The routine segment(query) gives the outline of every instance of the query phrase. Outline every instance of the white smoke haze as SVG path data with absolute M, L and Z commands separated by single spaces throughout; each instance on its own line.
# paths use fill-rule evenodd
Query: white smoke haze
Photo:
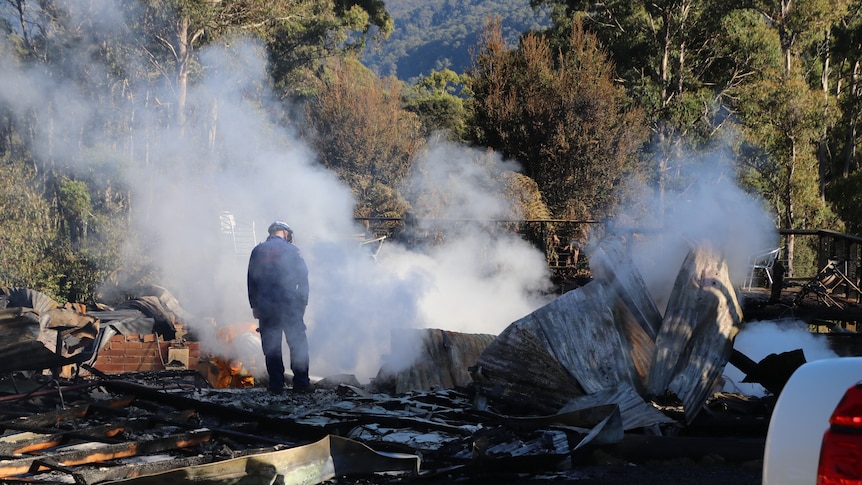
M 110 174 L 124 173 L 132 191 L 131 218 L 137 240 L 125 253 L 139 259 L 136 247 L 150 250 L 166 287 L 194 317 L 189 323 L 193 335 L 201 341 L 202 350 L 247 361 L 261 358 L 242 337 L 234 347 L 215 338 L 216 327 L 253 322 L 245 282 L 247 258 L 236 258 L 219 231 L 219 214 L 230 210 L 242 222 L 255 222 L 257 242 L 265 239 L 267 226 L 275 219 L 287 221 L 295 230 L 295 241 L 309 263 L 311 292 L 306 318 L 311 355 L 311 373 L 317 377 L 350 372 L 363 381 L 376 375 L 385 356 L 391 356 L 390 333 L 399 328 L 434 328 L 496 334 L 513 321 L 543 304 L 542 292 L 550 286 L 543 255 L 520 238 L 485 227 L 469 227 L 446 233 L 446 242 L 418 252 L 387 240 L 376 262 L 358 243 L 357 234 L 363 231 L 353 220 L 354 199 L 349 188 L 317 163 L 309 147 L 289 130 L 271 122 L 271 114 L 286 108 L 266 90 L 265 49 L 255 41 L 235 39 L 228 45 L 202 49 L 200 78 L 188 85 L 187 102 L 190 121 L 183 134 L 174 126 L 162 128 L 169 112 L 159 107 L 174 100 L 170 86 L 160 93 L 151 85 L 130 86 L 136 92 L 123 113 L 133 112 L 135 121 L 128 133 L 99 132 L 114 107 L 101 105 L 64 73 L 87 72 L 98 77 L 101 66 L 88 64 L 87 42 L 81 43 L 82 51 L 65 56 L 72 64 L 62 73 L 45 73 L 36 68 L 22 68 L 10 57 L 0 58 L 0 100 L 22 116 L 36 112 L 40 120 L 54 120 L 51 126 L 40 125 L 34 149 L 41 160 L 57 159 L 64 165 L 81 158 L 80 171 L 96 168 L 80 155 L 81 150 L 99 150 L 101 158 L 113 161 Z M 415 165 L 421 179 L 413 179 L 413 196 L 435 204 L 437 217 L 485 220 L 507 215 L 496 184 L 489 182 L 484 174 L 511 170 L 515 165 L 464 147 L 438 145 L 429 149 Z M 106 2 L 99 11 L 106 16 L 91 36 L 113 27 L 107 35 L 127 35 L 126 20 Z M 144 63 L 142 59 L 129 59 L 131 73 Z M 264 375 L 260 364 L 256 375 Z
M 737 287 L 744 283 L 750 267 L 749 257 L 779 244 L 779 236 L 772 219 L 765 209 L 762 201 L 741 189 L 735 182 L 732 160 L 721 150 L 711 154 L 684 158 L 674 161 L 678 170 L 666 173 L 666 189 L 663 194 L 652 188 L 642 187 L 636 191 L 642 196 L 617 216 L 607 230 L 612 234 L 625 235 L 628 229 L 646 229 L 630 243 L 633 260 L 639 270 L 659 309 L 663 314 L 679 269 L 690 248 L 706 241 L 726 256 L 731 279 Z
M 446 142 L 433 144 L 414 160 L 406 191 L 418 218 L 419 239 L 433 237 L 435 228 L 444 227 L 444 244 L 425 246 L 426 257 L 398 258 L 399 274 L 404 274 L 404 267 L 413 268 L 429 278 L 429 288 L 420 304 L 428 326 L 461 332 L 497 334 L 512 322 L 549 302 L 547 294 L 550 289 L 550 273 L 543 253 L 519 236 L 490 221 L 497 220 L 518 219 L 520 215 L 501 195 L 503 188 L 502 174 L 519 169 L 515 162 L 504 160 L 498 155 Z
M 387 239 L 376 261 L 357 243 L 363 230 L 353 219 L 354 200 L 349 188 L 317 163 L 311 150 L 288 129 L 272 123 L 272 114 L 287 108 L 267 91 L 265 49 L 254 41 L 235 39 L 228 45 L 202 49 L 200 78 L 188 86 L 189 123 L 183 135 L 174 127 L 158 130 L 168 113 L 158 106 L 174 99 L 169 86 L 156 93 L 152 85 L 133 86 L 133 105 L 121 107 L 124 113 L 134 112 L 135 125 L 121 135 L 98 131 L 116 107 L 98 105 L 63 73 L 46 74 L 37 68 L 23 68 L 8 55 L 12 47 L 0 44 L 0 101 L 22 116 L 33 113 L 46 123 L 37 127 L 36 156 L 70 163 L 83 150 L 98 148 L 102 157 L 116 162 L 110 173 L 124 173 L 132 190 L 131 220 L 161 269 L 164 285 L 197 320 L 190 323 L 204 350 L 226 355 L 242 353 L 217 340 L 207 317 L 222 325 L 254 321 L 248 305 L 245 280 L 247 259 L 236 258 L 219 231 L 219 213 L 230 210 L 242 221 L 255 223 L 258 242 L 265 239 L 267 225 L 277 219 L 289 222 L 310 269 L 311 294 L 306 316 L 311 354 L 311 373 L 317 377 L 349 372 L 363 381 L 376 375 L 385 355 L 398 362 L 409 362 L 411 349 L 390 349 L 390 332 L 403 328 L 435 328 L 464 332 L 498 334 L 512 322 L 549 302 L 550 277 L 543 253 L 520 237 L 478 221 L 519 218 L 503 199 L 499 175 L 518 166 L 486 152 L 446 143 L 434 144 L 417 157 L 405 191 L 424 231 L 445 226 L 445 241 L 413 250 Z M 748 256 L 778 243 L 774 225 L 758 201 L 736 186 L 727 160 L 717 156 L 680 165 L 684 189 L 659 195 L 648 189 L 637 206 L 617 219 L 637 221 L 637 227 L 660 227 L 661 236 L 649 235 L 635 244 L 633 257 L 661 310 L 691 241 L 708 240 L 725 250 L 735 282 L 744 280 Z M 123 16 L 106 0 L 97 11 L 105 15 L 97 24 L 111 35 L 126 35 Z M 89 65 L 87 51 L 69 53 L 65 58 L 82 63 L 66 70 L 98 76 L 101 67 Z M 129 59 L 128 71 L 137 72 L 144 59 Z
M 719 249 L 727 259 L 730 276 L 735 286 L 742 287 L 751 269 L 750 256 L 779 245 L 779 235 L 772 218 L 765 209 L 762 201 L 742 190 L 735 182 L 730 161 L 722 152 L 713 155 L 677 161 L 680 169 L 668 182 L 669 186 L 682 188 L 660 194 L 644 187 L 640 192 L 646 196 L 634 203 L 631 209 L 622 212 L 610 229 L 619 228 L 621 236 L 630 228 L 656 228 L 637 237 L 630 246 L 634 263 L 638 268 L 660 311 L 664 313 L 676 276 L 691 246 L 706 242 Z M 746 323 L 734 340 L 734 348 L 757 363 L 770 354 L 802 349 L 807 362 L 836 356 L 824 338 L 810 332 L 803 321 L 759 322 Z M 725 367 L 725 391 L 763 397 L 767 391 L 758 383 L 743 383 L 744 374 L 731 363 Z
M 777 354 L 798 349 L 802 349 L 806 362 L 810 362 L 827 358 L 839 357 L 830 347 L 828 341 L 822 336 L 809 332 L 806 322 L 785 320 L 779 322 L 773 321 L 759 321 L 747 323 L 736 337 L 734 343 L 734 348 L 748 357 L 755 362 L 759 362 L 770 354 Z M 755 396 L 764 396 L 767 392 L 760 384 L 742 382 L 745 376 L 740 370 L 729 363 L 724 372 L 726 383 L 724 388 L 725 392 L 735 392 Z

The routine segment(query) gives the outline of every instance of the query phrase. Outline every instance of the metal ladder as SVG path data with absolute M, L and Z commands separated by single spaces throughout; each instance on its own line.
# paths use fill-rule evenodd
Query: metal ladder
M 228 211 L 222 211 L 219 215 L 220 227 L 221 233 L 229 236 L 234 256 L 238 260 L 248 259 L 252 250 L 258 243 L 256 236 L 254 221 L 246 222 L 238 221 L 234 215 Z

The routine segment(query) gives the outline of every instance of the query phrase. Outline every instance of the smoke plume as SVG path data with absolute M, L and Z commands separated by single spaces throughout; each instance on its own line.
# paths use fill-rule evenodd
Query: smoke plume
M 133 264 L 143 247 L 154 258 L 164 285 L 195 318 L 188 322 L 205 352 L 261 362 L 245 340 L 239 349 L 215 337 L 216 327 L 253 321 L 244 285 L 248 252 L 238 251 L 220 229 L 220 215 L 228 212 L 234 222 L 251 228 L 257 243 L 266 238 L 266 227 L 275 219 L 287 221 L 295 231 L 295 241 L 309 265 L 311 293 L 306 318 L 312 359 L 310 372 L 316 377 L 349 372 L 364 380 L 374 376 L 389 349 L 390 333 L 395 328 L 432 328 L 494 334 L 544 302 L 542 294 L 549 284 L 542 254 L 515 236 L 481 227 L 448 232 L 446 241 L 419 251 L 388 239 L 375 259 L 359 244 L 363 230 L 353 220 L 354 199 L 349 188 L 317 162 L 309 147 L 288 128 L 273 122 L 273 114 L 293 110 L 268 92 L 266 54 L 262 45 L 249 39 L 203 48 L 199 54 L 201 70 L 186 92 L 190 123 L 180 130 L 164 109 L 174 98 L 170 84 L 158 87 L 146 82 L 123 87 L 132 91 L 127 106 L 109 106 L 87 89 L 89 85 L 103 86 L 110 73 L 92 57 L 91 47 L 101 41 L 128 35 L 135 20 L 108 3 L 66 3 L 71 23 L 88 24 L 89 41 L 67 46 L 63 65 L 25 67 L 8 54 L 13 46 L 0 43 L 0 101 L 17 116 L 51 121 L 34 127 L 33 154 L 42 162 L 67 167 L 70 175 L 101 174 L 95 178 L 130 187 L 130 217 L 134 238 L 126 252 Z M 481 175 L 513 169 L 513 165 L 463 147 L 440 145 L 428 149 L 416 163 L 417 177 L 410 182 L 415 203 L 434 201 L 435 218 L 490 219 L 502 213 L 496 185 L 487 183 Z M 128 53 L 120 70 L 141 73 L 148 60 Z M 132 120 L 124 131 L 106 128 L 124 120 Z M 263 376 L 262 365 L 254 371 Z

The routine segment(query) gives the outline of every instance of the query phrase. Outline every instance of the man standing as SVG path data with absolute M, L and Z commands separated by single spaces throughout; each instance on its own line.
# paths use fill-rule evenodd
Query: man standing
M 259 320 L 262 347 L 269 379 L 268 389 L 273 393 L 281 393 L 284 389 L 284 363 L 282 353 L 282 338 L 286 338 L 290 354 L 290 367 L 294 375 L 293 382 L 293 391 L 314 391 L 309 379 L 309 357 L 306 327 L 303 320 L 309 292 L 307 267 L 298 249 L 293 243 L 293 230 L 283 221 L 275 221 L 269 226 L 267 240 L 254 248 L 250 256 L 247 279 L 249 301 L 255 318 Z

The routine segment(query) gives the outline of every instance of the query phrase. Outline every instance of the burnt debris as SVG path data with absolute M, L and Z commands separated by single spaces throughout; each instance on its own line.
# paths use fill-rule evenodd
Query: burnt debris
M 405 367 L 388 361 L 367 386 L 346 374 L 319 379 L 313 393 L 272 395 L 242 372 L 242 366 L 227 356 L 209 356 L 186 331 L 192 318 L 166 289 L 157 286 L 116 308 L 58 305 L 37 291 L 5 288 L 0 301 L 0 481 L 54 483 L 236 483 L 240 481 L 321 483 L 330 480 L 403 481 L 564 473 L 604 456 L 626 461 L 721 454 L 728 460 L 757 460 L 760 456 L 771 402 L 804 356 L 794 351 L 755 362 L 732 347 L 744 319 L 739 293 L 730 281 L 725 260 L 709 246 L 693 247 L 682 263 L 665 307 L 661 311 L 619 241 L 605 241 L 589 255 L 594 279 L 516 321 L 498 335 L 465 334 L 435 329 L 394 331 L 391 345 L 415 350 L 416 361 Z M 722 373 L 729 362 L 773 394 L 762 398 L 721 393 Z M 148 348 L 155 352 L 155 367 L 142 366 Z M 255 337 L 243 327 L 225 338 Z M 134 354 L 138 367 L 119 365 Z

